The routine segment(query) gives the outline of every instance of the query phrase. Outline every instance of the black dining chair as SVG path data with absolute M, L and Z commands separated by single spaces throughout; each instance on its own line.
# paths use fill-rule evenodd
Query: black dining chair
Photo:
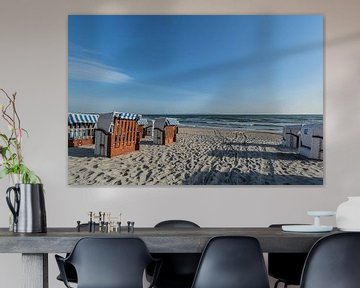
M 77 283 L 77 274 L 75 269 L 74 266 L 69 263 L 65 262 L 64 265 L 65 274 L 67 278 L 67 281 L 73 283 Z M 83 223 L 79 225 L 81 230 L 87 229 L 88 230 L 89 228 L 89 224 L 87 223 Z M 59 274 L 56 279 L 63 282 L 63 280 L 61 274 Z M 99 229 L 99 224 L 97 223 L 95 223 L 95 229 Z M 67 258 L 69 255 L 69 253 L 67 253 L 66 256 Z
M 202 255 L 195 277 L 192 288 L 269 288 L 269 285 L 266 268 L 260 245 L 256 238 L 245 236 L 221 236 L 210 239 Z
M 307 253 L 268 253 L 268 275 L 278 280 L 274 283 L 274 288 L 277 288 L 280 283 L 283 283 L 284 287 L 285 288 L 289 285 L 300 285 L 300 281 L 302 272 L 307 255 Z M 273 224 L 268 227 L 271 228 L 281 228 L 282 225 L 289 225 L 287 224 Z
M 58 255 L 55 256 L 60 272 L 61 276 L 66 287 L 70 287 L 65 270 L 65 263 L 69 263 L 74 266 L 77 274 L 77 288 L 91 288 L 95 287 L 108 288 L 143 288 L 143 274 L 147 266 L 152 263 L 157 262 L 154 274 L 154 282 L 160 267 L 160 262 L 152 258 L 144 242 L 138 238 L 83 238 L 78 241 L 73 250 L 68 257 L 64 258 Z M 149 286 L 153 288 L 153 283 Z
M 162 266 L 155 284 L 155 288 L 190 288 L 192 284 L 196 271 L 201 255 L 200 253 L 156 253 L 158 254 L 151 254 L 158 259 L 161 259 L 162 263 Z M 196 229 L 201 227 L 198 225 L 190 221 L 184 220 L 167 220 L 159 223 L 155 225 L 155 229 L 161 229 L 168 228 L 172 229 L 181 228 L 192 228 Z M 152 279 L 153 272 L 153 268 L 151 265 L 147 270 L 147 278 L 148 280 Z
M 66 276 L 67 282 L 73 283 L 77 283 L 77 274 L 74 266 L 71 264 L 65 261 L 64 264 L 64 273 Z M 61 274 L 60 274 L 55 278 L 58 280 L 64 282 L 64 281 Z M 66 256 L 67 258 L 69 254 L 67 254 Z
M 306 261 L 301 281 L 300 288 L 356 288 L 360 287 L 360 232 L 348 232 L 329 235 L 322 238 L 316 242 L 310 251 Z

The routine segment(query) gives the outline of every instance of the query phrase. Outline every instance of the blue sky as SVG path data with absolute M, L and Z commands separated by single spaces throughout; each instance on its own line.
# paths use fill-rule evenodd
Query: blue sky
M 280 15 L 172 16 L 115 16 L 73 15 L 69 17 L 68 52 L 68 112 L 104 112 L 117 111 L 147 114 L 291 114 L 323 113 L 323 17 L 319 15 Z

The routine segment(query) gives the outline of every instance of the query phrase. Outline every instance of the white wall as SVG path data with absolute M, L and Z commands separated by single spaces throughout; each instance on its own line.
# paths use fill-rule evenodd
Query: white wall
M 314 0 L 246 0 L 181 0 L 177 1 L 165 0 L 101 0 L 0 0 L 0 87 L 18 92 L 18 104 L 24 127 L 31 133 L 24 143 L 24 152 L 27 162 L 42 178 L 46 188 L 48 226 L 73 226 L 78 219 L 85 220 L 88 210 L 104 210 L 123 213 L 125 220 L 130 219 L 136 222 L 136 226 L 151 226 L 165 218 L 185 218 L 196 221 L 202 226 L 265 226 L 277 222 L 295 222 L 312 221 L 306 215 L 306 210 L 323 209 L 333 209 L 349 195 L 360 195 L 358 184 L 360 156 L 358 152 L 360 145 L 359 125 L 360 121 L 360 56 L 360 1 Z M 321 187 L 267 187 L 263 186 L 207 187 L 90 187 L 74 188 L 67 186 L 67 135 L 66 130 L 67 114 L 67 14 L 217 14 L 320 13 L 325 16 L 326 51 L 325 56 L 325 94 L 326 172 L 325 185 Z M 20 287 L 20 256 L 1 254 L 0 259 L 0 277 L 3 287 Z M 5 192 L 8 182 L 4 179 L 0 184 L 3 195 L 0 205 L 0 226 L 8 225 L 8 211 L 5 201 Z M 63 287 L 54 280 L 56 273 L 54 258 L 50 255 L 50 287 Z

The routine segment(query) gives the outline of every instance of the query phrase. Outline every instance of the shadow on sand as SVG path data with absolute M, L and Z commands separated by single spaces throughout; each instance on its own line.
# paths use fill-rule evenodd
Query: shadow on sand
M 223 144 L 227 145 L 236 146 L 250 146 L 248 147 L 255 146 L 269 148 L 276 148 L 280 149 L 282 146 L 279 144 L 271 144 L 253 143 L 249 143 L 233 142 L 226 142 Z
M 195 173 L 185 180 L 183 184 L 190 185 L 323 185 L 323 177 L 309 177 L 297 175 L 277 175 L 271 174 L 267 175 L 261 174 L 257 172 L 243 173 L 239 169 L 234 169 L 228 172 L 221 172 L 216 170 L 212 170 L 208 172 L 197 172 Z
M 219 158 L 223 157 L 246 158 L 261 158 L 265 160 L 291 160 L 310 161 L 309 159 L 301 155 L 293 153 L 276 152 L 262 151 L 247 151 L 241 150 L 243 151 L 235 150 L 213 150 L 208 152 L 208 155 L 214 157 L 219 157 Z M 315 160 L 310 160 L 313 161 L 317 161 Z
M 141 140 L 140 145 L 140 146 L 142 145 L 146 146 L 144 145 L 148 146 L 152 146 L 156 144 L 154 144 L 152 139 L 149 140 Z
M 94 148 L 90 147 L 85 147 L 87 148 L 81 147 L 69 147 L 68 150 L 68 156 L 75 157 L 80 157 L 78 158 L 87 157 L 94 157 Z

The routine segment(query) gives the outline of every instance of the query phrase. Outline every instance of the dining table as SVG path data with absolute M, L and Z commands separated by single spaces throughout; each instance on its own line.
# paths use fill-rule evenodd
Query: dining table
M 48 228 L 46 233 L 28 233 L 24 234 L 11 232 L 8 228 L 0 228 L 0 253 L 22 253 L 22 279 L 24 288 L 48 288 L 48 253 L 66 253 L 71 252 L 77 241 L 84 237 L 137 237 L 143 240 L 147 246 L 150 253 L 201 253 L 209 240 L 214 237 L 230 235 L 247 236 L 255 237 L 259 242 L 264 253 L 274 252 L 279 253 L 304 253 L 308 252 L 316 241 L 325 236 L 340 232 L 336 229 L 330 232 L 323 233 L 287 232 L 282 231 L 281 227 L 244 227 L 188 228 L 135 228 L 130 230 L 125 227 L 119 231 L 110 232 L 94 231 L 90 231 L 87 229 L 82 229 L 62 227 Z

